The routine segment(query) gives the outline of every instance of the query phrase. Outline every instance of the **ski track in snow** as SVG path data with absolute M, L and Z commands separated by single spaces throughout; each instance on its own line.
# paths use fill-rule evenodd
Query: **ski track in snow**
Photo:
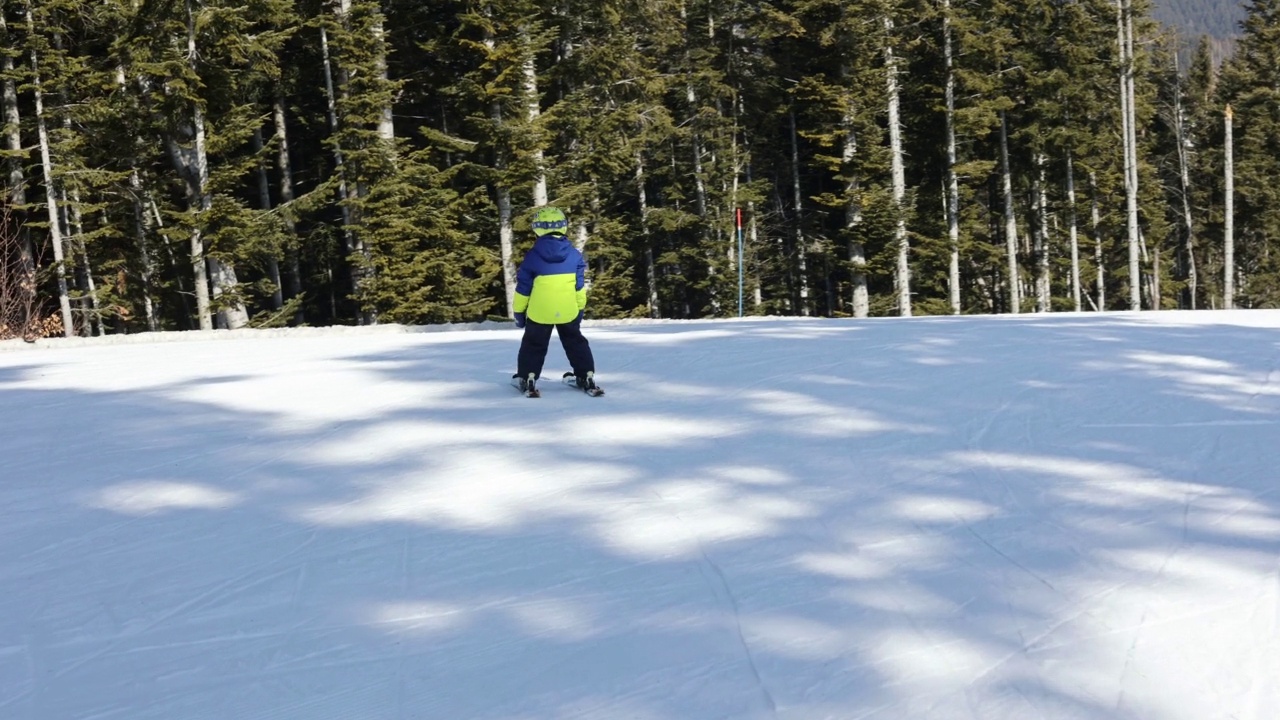
M 0 717 L 18 720 L 193 720 L 683 718 L 930 720 L 1184 720 L 1280 718 L 1280 511 L 1274 491 L 1280 465 L 1280 311 L 1026 316 L 1022 317 L 587 323 L 606 398 L 549 390 L 532 404 L 507 388 L 519 334 L 486 323 L 481 330 L 388 328 L 178 334 L 0 346 L 0 451 L 6 459 L 0 502 Z M 543 375 L 558 376 L 566 363 L 554 345 Z

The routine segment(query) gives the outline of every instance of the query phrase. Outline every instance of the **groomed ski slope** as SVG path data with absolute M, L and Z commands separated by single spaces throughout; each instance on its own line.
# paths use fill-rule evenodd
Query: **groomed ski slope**
M 553 383 L 534 401 L 508 387 L 519 333 L 502 328 L 388 328 L 177 334 L 0 345 L 0 717 L 12 720 L 438 720 L 983 719 L 1275 720 L 1280 714 L 1280 311 L 896 319 L 587 323 L 607 397 L 594 399 Z M 567 369 L 553 342 L 547 376 Z

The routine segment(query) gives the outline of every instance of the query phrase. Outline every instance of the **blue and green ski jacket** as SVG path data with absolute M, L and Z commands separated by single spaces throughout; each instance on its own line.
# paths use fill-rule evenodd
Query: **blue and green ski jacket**
M 549 234 L 538 238 L 519 266 L 513 308 L 516 313 L 525 312 L 527 319 L 540 324 L 563 324 L 573 322 L 586 305 L 585 273 L 586 265 L 584 257 L 563 235 Z

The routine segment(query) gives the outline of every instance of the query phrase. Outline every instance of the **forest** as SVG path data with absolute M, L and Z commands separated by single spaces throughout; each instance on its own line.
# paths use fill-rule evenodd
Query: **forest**
M 560 206 L 589 264 L 588 318 L 691 318 L 763 315 L 850 317 L 1039 312 L 1280 307 L 1280 0 L 1248 0 L 1227 58 L 1214 58 L 1215 37 L 1189 41 L 1156 20 L 1147 0 L 395 0 L 5 0 L 0 14 L 4 184 L 0 223 L 0 338 L 297 325 L 470 322 L 510 317 L 515 267 L 533 239 L 529 220 L 538 206 Z

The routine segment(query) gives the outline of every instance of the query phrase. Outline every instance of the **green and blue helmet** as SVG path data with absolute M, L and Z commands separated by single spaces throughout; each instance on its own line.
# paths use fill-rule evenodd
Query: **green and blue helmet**
M 560 208 L 548 206 L 540 209 L 536 212 L 532 224 L 533 232 L 539 237 L 549 234 L 565 235 L 568 225 L 565 213 Z

